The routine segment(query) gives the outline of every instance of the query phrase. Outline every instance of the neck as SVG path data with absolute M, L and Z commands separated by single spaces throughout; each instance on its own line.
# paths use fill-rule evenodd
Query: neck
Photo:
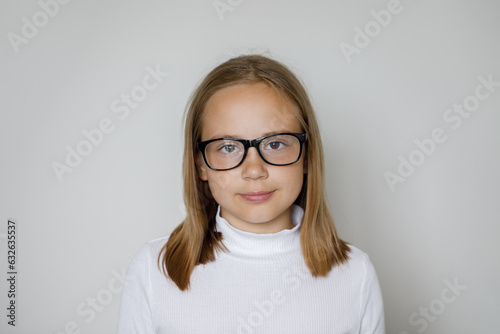
M 300 227 L 303 214 L 303 209 L 296 205 L 292 205 L 290 212 L 291 222 L 293 229 L 283 229 L 278 232 L 272 233 L 257 233 L 244 231 L 232 225 L 220 215 L 220 205 L 216 215 L 216 230 L 222 233 L 224 246 L 229 250 L 228 254 L 224 252 L 219 256 L 228 256 L 239 260 L 263 262 L 272 262 L 278 260 L 293 258 L 301 253 L 300 236 Z
M 233 215 L 229 212 L 220 207 L 220 216 L 226 220 L 230 225 L 242 231 L 260 234 L 276 233 L 285 230 L 293 229 L 295 226 L 292 221 L 291 212 L 291 207 L 286 210 L 276 217 L 268 221 L 261 222 L 257 220 L 253 221 L 244 220 L 240 218 Z

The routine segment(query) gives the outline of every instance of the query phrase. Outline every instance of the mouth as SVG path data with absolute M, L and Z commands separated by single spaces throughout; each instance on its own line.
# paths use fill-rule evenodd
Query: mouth
M 272 191 L 268 191 L 252 192 L 241 194 L 240 195 L 242 198 L 250 202 L 262 202 L 266 201 L 274 194 L 274 190 Z

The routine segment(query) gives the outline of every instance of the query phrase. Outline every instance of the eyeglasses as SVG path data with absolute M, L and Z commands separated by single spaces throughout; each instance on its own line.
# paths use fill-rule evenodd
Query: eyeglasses
M 203 157 L 206 164 L 210 169 L 219 171 L 232 169 L 241 165 L 245 158 L 250 147 L 255 147 L 263 160 L 267 163 L 272 165 L 281 166 L 290 165 L 298 161 L 301 155 L 303 144 L 307 139 L 306 134 L 290 133 L 277 133 L 251 140 L 232 138 L 219 138 L 196 143 L 198 150 L 202 152 Z

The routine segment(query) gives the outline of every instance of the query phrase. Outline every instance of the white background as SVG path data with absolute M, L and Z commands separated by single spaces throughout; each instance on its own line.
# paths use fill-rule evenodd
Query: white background
M 324 142 L 329 200 L 340 236 L 368 253 L 378 273 L 385 302 L 387 333 L 498 334 L 500 305 L 500 243 L 500 173 L 500 86 L 495 89 L 456 129 L 442 118 L 446 111 L 474 94 L 480 76 L 500 82 L 499 1 L 458 1 L 400 0 L 399 12 L 348 61 L 339 47 L 342 42 L 355 46 L 355 28 L 375 27 L 372 12 L 387 9 L 389 1 L 232 1 L 231 11 L 218 14 L 212 1 L 75 1 L 62 5 L 45 23 L 39 2 L 0 0 L 1 111 L 0 126 L 0 264 L 4 278 L 7 271 L 7 219 L 17 221 L 17 328 L 7 326 L 7 279 L 1 278 L 0 333 L 63 333 L 74 325 L 82 333 L 115 333 L 122 285 L 118 279 L 140 247 L 148 240 L 169 234 L 183 217 L 181 185 L 182 115 L 188 98 L 197 83 L 217 64 L 242 53 L 265 53 L 285 63 L 305 82 L 316 109 Z M 66 145 L 74 149 L 86 139 L 81 131 L 94 129 L 107 117 L 115 127 L 75 168 L 58 179 L 52 163 L 66 164 Z M 400 158 L 418 157 L 416 141 L 430 138 L 434 128 L 441 128 L 446 137 L 403 182 L 396 183 L 392 192 L 384 173 L 398 173 Z M 130 94 L 156 66 L 170 74 L 123 120 L 110 107 L 123 94 Z M 38 18 L 38 31 L 15 47 L 11 33 L 23 38 L 24 17 L 31 23 Z M 444 281 L 466 286 L 453 295 Z M 427 318 L 419 313 L 428 308 Z

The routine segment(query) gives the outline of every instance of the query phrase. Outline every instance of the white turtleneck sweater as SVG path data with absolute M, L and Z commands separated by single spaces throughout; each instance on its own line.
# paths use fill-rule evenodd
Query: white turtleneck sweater
M 205 334 L 226 333 L 319 334 L 323 333 L 336 334 L 381 334 L 385 333 L 382 296 L 375 271 L 367 255 L 352 245 L 348 263 L 333 267 L 327 277 L 313 278 L 303 259 L 300 244 L 300 222 L 304 211 L 295 204 L 292 209 L 292 221 L 296 227 L 269 234 L 256 234 L 236 229 L 220 216 L 220 207 L 216 219 L 216 229 L 223 234 L 223 242 L 230 252 L 218 252 L 216 262 L 196 266 L 191 276 L 191 288 L 186 291 L 179 290 L 175 284 L 166 278 L 157 266 L 158 255 L 169 236 L 149 241 L 140 250 L 131 263 L 122 295 L 118 330 L 118 334 L 169 334 L 188 333 Z

